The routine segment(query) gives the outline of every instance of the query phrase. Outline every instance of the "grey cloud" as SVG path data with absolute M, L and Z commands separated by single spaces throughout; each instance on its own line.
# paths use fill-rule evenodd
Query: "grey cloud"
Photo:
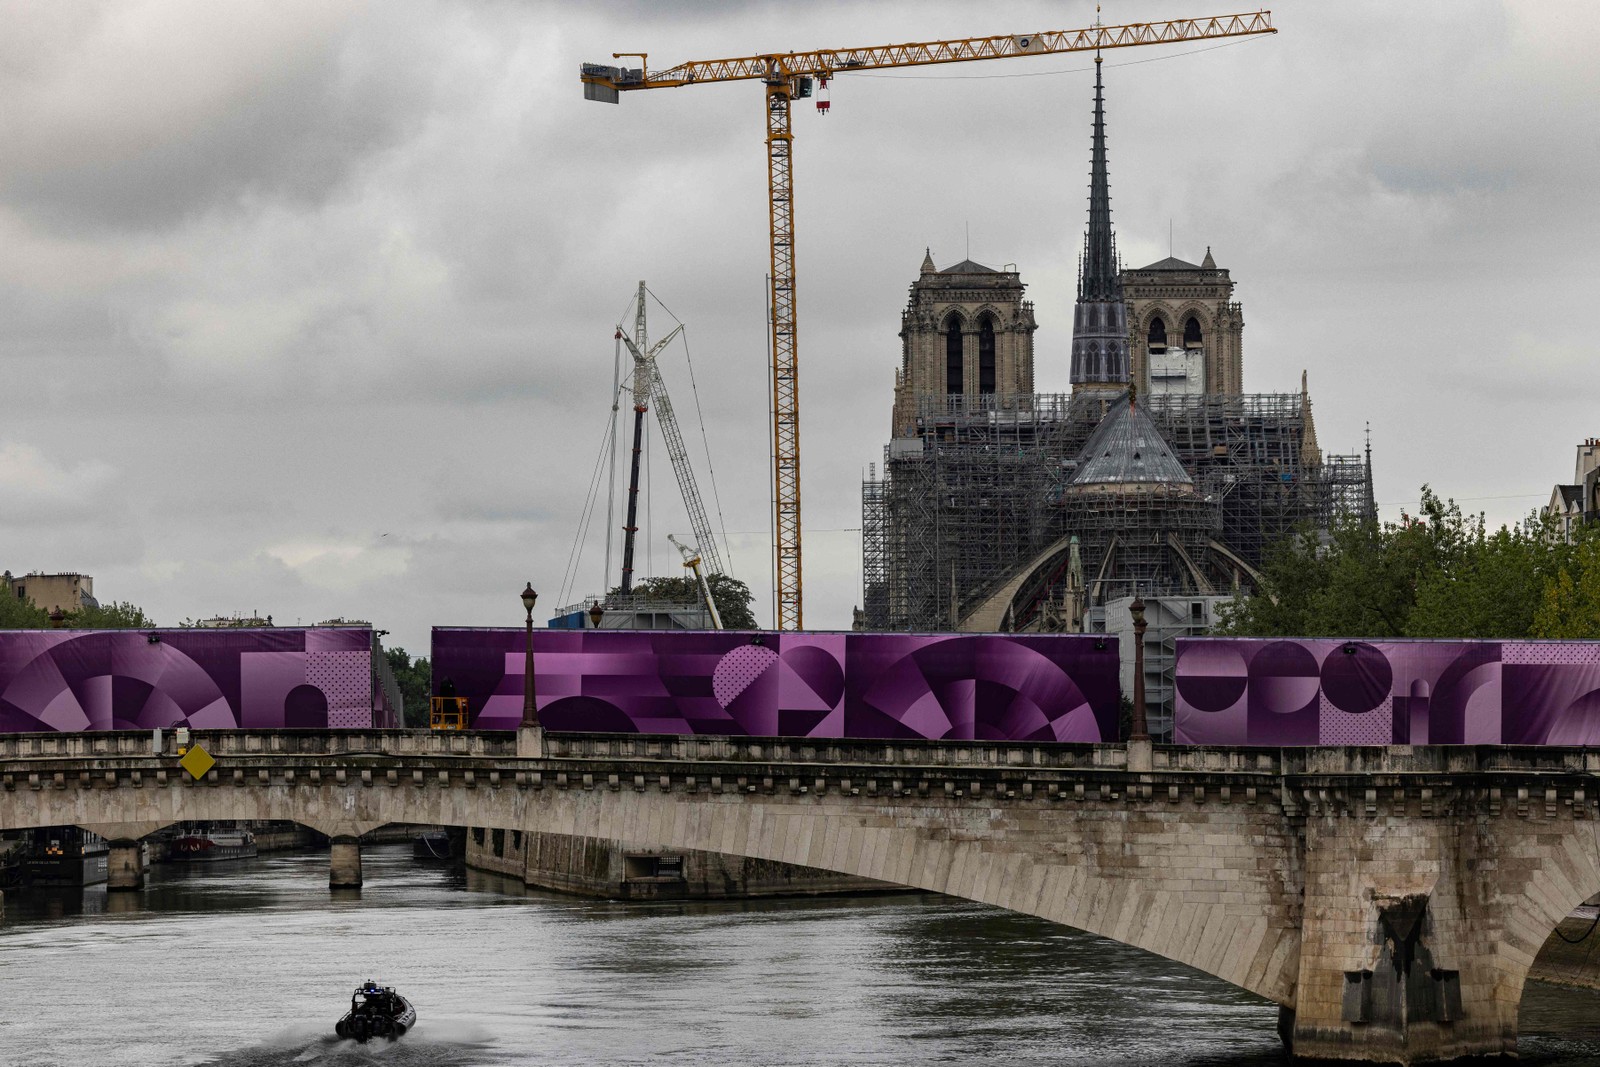
M 78 41 L 61 48 L 41 78 L 20 87 L 0 131 L 12 148 L 0 176 L 0 186 L 16 209 L 58 232 L 80 234 L 101 229 L 154 230 L 215 209 L 245 209 L 252 196 L 316 205 L 357 171 L 366 157 L 399 137 L 425 89 L 396 66 L 406 50 L 347 6 L 280 5 L 268 17 L 262 8 L 205 9 L 193 4 L 172 6 L 201 25 L 190 32 L 123 36 L 133 13 L 129 8 L 103 7 L 98 25 L 80 28 Z
M 128 0 L 114 5 L 23 4 L 0 48 L 0 323 L 0 375 L 29 404 L 6 412 L 0 442 L 32 442 L 63 484 L 99 463 L 115 471 L 116 506 L 65 526 L 0 522 L 5 567 L 86 569 L 103 596 L 139 601 L 162 620 L 259 608 L 281 619 L 366 616 L 423 652 L 430 623 L 517 623 L 524 580 L 555 607 L 610 399 L 613 327 L 642 277 L 687 324 L 726 523 L 740 541 L 739 573 L 766 602 L 769 438 L 763 276 L 768 268 L 760 87 L 750 84 L 632 95 L 615 108 L 581 100 L 575 66 L 618 48 L 646 48 L 657 63 L 774 47 L 834 46 L 996 30 L 995 18 L 959 4 L 398 3 L 254 7 Z M 1588 185 L 1598 146 L 1558 131 L 1587 128 L 1596 30 L 1577 5 L 1507 6 L 1484 1 L 1451 16 L 1381 4 L 1299 5 L 1276 13 L 1283 32 L 1272 40 L 1132 67 L 1108 59 L 1114 220 L 1130 263 L 1176 254 L 1195 259 L 1211 244 L 1245 306 L 1247 387 L 1292 390 L 1308 368 L 1324 446 L 1357 448 L 1371 419 L 1381 501 L 1411 498 L 1424 480 L 1459 498 L 1535 490 L 1569 470 L 1571 441 L 1594 432 L 1581 390 L 1553 388 L 1538 418 L 1461 465 L 1461 426 L 1504 425 L 1508 381 L 1581 382 L 1588 360 L 1571 344 L 1570 309 L 1587 307 L 1594 274 L 1578 236 L 1600 227 Z M 1018 263 L 1036 305 L 1039 388 L 1063 390 L 1087 167 L 1089 74 L 959 81 L 839 79 L 830 116 L 795 114 L 804 498 L 810 625 L 848 626 L 859 561 L 855 528 L 861 471 L 882 454 L 903 303 L 927 244 L 941 264 L 963 257 Z M 653 522 L 642 552 L 661 573 L 678 570 L 663 534 L 686 532 L 659 440 L 652 451 Z M 710 504 L 687 370 L 677 354 L 664 369 Z M 1033 3 L 1003 13 L 1005 23 L 1036 28 L 1093 19 L 1092 6 Z M 604 517 L 594 520 L 572 596 L 600 589 Z M 161 63 L 111 63 L 107 26 L 150 43 Z M 1540 264 L 1541 284 L 1519 290 L 1514 323 L 1502 311 L 1507 264 Z M 249 39 L 193 29 L 270 14 Z M 1192 5 L 1163 0 L 1140 17 L 1192 15 Z M 1070 56 L 1035 69 L 1082 67 Z

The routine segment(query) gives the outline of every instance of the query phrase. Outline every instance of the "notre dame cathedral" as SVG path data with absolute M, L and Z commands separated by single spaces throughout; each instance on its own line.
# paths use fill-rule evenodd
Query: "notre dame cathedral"
M 1222 598 L 1252 587 L 1271 544 L 1306 524 L 1326 527 L 1343 514 L 1371 514 L 1370 458 L 1322 453 L 1303 376 L 1299 393 L 1249 394 L 1243 391 L 1243 315 L 1229 271 L 1217 265 L 1209 247 L 1199 265 L 1171 257 L 1133 270 L 1121 267 L 1111 222 L 1103 84 L 1097 63 L 1091 133 L 1090 194 L 1070 344 L 1046 341 L 1048 351 L 1070 358 L 1070 394 L 1034 392 L 1037 323 L 1020 271 L 964 260 L 941 270 L 926 253 L 902 317 L 889 442 L 882 463 L 863 484 L 864 627 L 891 630 L 1091 630 L 1105 626 L 1106 606 L 1133 596 Z

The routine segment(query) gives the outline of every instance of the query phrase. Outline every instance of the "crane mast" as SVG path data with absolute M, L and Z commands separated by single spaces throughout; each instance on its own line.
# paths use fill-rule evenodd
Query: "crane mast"
M 767 128 L 769 215 L 769 303 L 772 359 L 774 510 L 776 580 L 775 623 L 778 630 L 801 629 L 803 622 L 802 586 L 798 352 L 793 200 L 791 107 L 794 99 L 811 95 L 813 78 L 825 82 L 837 73 L 1088 51 L 1275 33 L 1269 10 L 1253 13 L 1053 31 L 833 50 L 777 53 L 687 62 L 650 74 L 647 53 L 613 53 L 611 58 L 638 57 L 638 69 L 584 62 L 579 69 L 586 99 L 617 104 L 621 92 L 757 79 L 764 82 Z
M 684 441 L 657 360 L 659 353 L 685 329 L 681 324 L 652 346 L 648 341 L 645 302 L 648 292 L 645 282 L 640 281 L 638 293 L 633 337 L 629 338 L 618 325 L 616 337 L 627 349 L 633 361 L 632 391 L 634 396 L 635 425 L 627 520 L 625 533 L 622 593 L 631 592 L 642 435 L 644 413 L 653 404 L 677 483 L 696 539 L 702 547 L 699 555 L 710 574 L 723 574 L 724 570 Z

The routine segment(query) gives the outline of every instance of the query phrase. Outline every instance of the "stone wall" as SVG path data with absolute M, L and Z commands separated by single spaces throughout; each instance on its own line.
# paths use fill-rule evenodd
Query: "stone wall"
M 1567 986 L 1600 989 L 1600 926 L 1596 925 L 1594 912 L 1575 913 L 1560 923 L 1556 932 L 1552 932 L 1539 952 L 1529 973 L 1529 979 Z
M 903 886 L 780 862 L 688 849 L 627 847 L 620 842 L 584 836 L 474 828 L 467 833 L 467 866 L 519 878 L 527 885 L 580 895 L 623 900 L 689 899 L 704 900 L 904 891 Z

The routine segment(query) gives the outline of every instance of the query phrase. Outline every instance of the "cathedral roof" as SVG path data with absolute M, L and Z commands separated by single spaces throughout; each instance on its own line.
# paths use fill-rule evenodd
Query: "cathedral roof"
M 969 259 L 964 260 L 952 266 L 939 271 L 940 274 L 996 274 L 1002 272 L 995 269 L 975 262 Z
M 1170 256 L 1157 262 L 1137 269 L 1144 271 L 1190 271 L 1202 269 L 1200 265 L 1181 260 L 1175 257 Z
M 1192 485 L 1193 481 L 1174 454 L 1145 408 L 1137 403 L 1125 392 L 1120 395 L 1092 433 L 1079 456 L 1079 464 L 1070 484 L 1077 486 L 1085 485 L 1138 483 L 1172 485 Z

